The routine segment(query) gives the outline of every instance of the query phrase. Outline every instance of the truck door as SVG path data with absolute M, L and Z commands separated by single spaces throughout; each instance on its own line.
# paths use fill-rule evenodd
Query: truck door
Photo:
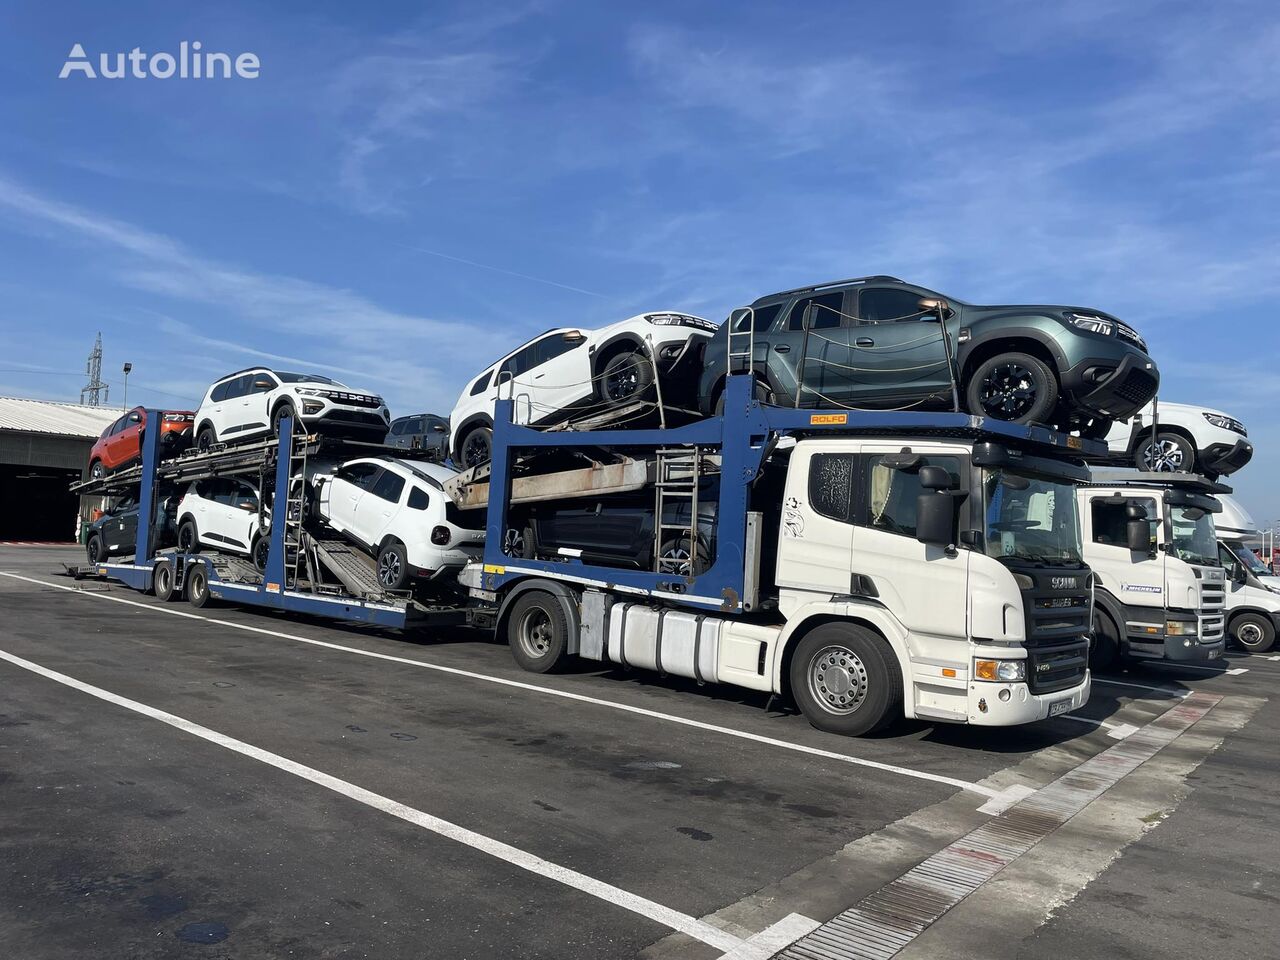
M 909 631 L 908 645 L 912 656 L 955 657 L 955 647 L 943 647 L 939 643 L 967 639 L 969 551 L 962 549 L 949 553 L 942 547 L 925 544 L 916 539 L 917 497 L 925 492 L 919 481 L 918 465 L 943 466 L 952 476 L 961 495 L 968 491 L 968 458 L 945 448 L 911 443 L 910 450 L 923 458 L 910 469 L 893 469 L 887 455 L 900 453 L 902 443 L 881 445 L 865 445 L 858 495 L 862 505 L 853 538 L 852 571 L 870 578 L 881 601 Z M 964 496 L 957 496 L 957 502 L 963 506 Z
M 852 590 L 851 569 L 858 457 L 847 445 L 842 451 L 838 442 L 813 441 L 802 445 L 793 453 L 786 484 L 780 525 L 776 581 L 779 587 L 814 593 L 824 597 L 850 594 Z
M 1094 574 L 1096 584 L 1110 593 L 1125 608 L 1124 622 L 1116 625 L 1123 636 L 1133 632 L 1127 624 L 1152 623 L 1163 627 L 1165 599 L 1164 553 L 1159 551 L 1159 509 L 1157 500 L 1150 496 L 1100 489 L 1086 490 L 1087 508 L 1082 510 L 1087 561 Z M 1128 507 L 1132 503 L 1146 509 L 1150 527 L 1150 548 L 1147 552 L 1129 550 L 1127 544 Z

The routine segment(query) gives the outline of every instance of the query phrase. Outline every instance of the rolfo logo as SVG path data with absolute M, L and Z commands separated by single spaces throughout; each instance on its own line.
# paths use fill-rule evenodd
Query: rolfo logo
M 136 47 L 127 53 L 103 53 L 91 58 L 80 43 L 74 43 L 59 73 L 60 80 L 77 74 L 89 79 L 153 78 L 206 79 L 232 78 L 257 79 L 261 63 L 256 53 L 246 52 L 233 56 L 227 53 L 203 51 L 201 41 L 181 41 L 177 53 L 161 52 L 149 54 Z

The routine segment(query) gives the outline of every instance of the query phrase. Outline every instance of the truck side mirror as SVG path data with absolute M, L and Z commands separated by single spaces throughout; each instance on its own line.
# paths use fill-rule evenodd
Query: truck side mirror
M 919 468 L 919 478 L 921 486 L 928 490 L 937 491 L 944 491 L 953 489 L 956 485 L 954 478 L 945 468 L 937 465 L 926 465 Z
M 955 498 L 945 491 L 937 490 L 919 494 L 917 498 L 916 539 L 922 543 L 946 547 L 952 547 L 956 540 L 956 523 Z
M 1150 529 L 1148 521 L 1144 519 L 1130 519 L 1127 523 L 1126 527 L 1127 545 L 1129 550 L 1136 552 L 1149 553 L 1151 549 L 1150 534 Z
M 1242 563 L 1236 561 L 1232 566 L 1229 572 L 1230 577 L 1232 581 L 1239 585 L 1245 585 L 1248 581 L 1248 572 Z

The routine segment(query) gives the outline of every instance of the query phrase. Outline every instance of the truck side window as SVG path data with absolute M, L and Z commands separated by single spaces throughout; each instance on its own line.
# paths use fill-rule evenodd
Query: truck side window
M 1102 499 L 1094 500 L 1091 505 L 1092 535 L 1093 542 L 1103 545 L 1122 547 L 1127 546 L 1127 507 L 1130 502 L 1145 507 L 1149 519 L 1151 547 L 1155 547 L 1156 541 L 1157 508 L 1153 498 L 1131 498 L 1119 503 L 1109 503 Z
M 916 535 L 917 498 L 924 490 L 920 483 L 918 472 L 891 469 L 883 464 L 879 455 L 871 458 L 871 466 L 868 476 L 868 525 L 875 529 L 911 537 Z M 958 486 L 960 482 L 960 459 L 952 456 L 929 456 L 926 463 L 946 468 Z
M 809 472 L 809 500 L 814 511 L 823 516 L 843 522 L 851 522 L 853 515 L 852 503 L 855 454 L 817 454 L 812 459 Z

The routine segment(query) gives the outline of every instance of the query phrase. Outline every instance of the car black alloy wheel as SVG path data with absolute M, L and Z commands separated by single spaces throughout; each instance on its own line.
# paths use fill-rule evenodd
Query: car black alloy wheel
M 86 546 L 86 553 L 89 565 L 96 565 L 102 561 L 104 553 L 101 538 L 96 534 L 89 536 Z
M 461 451 L 462 467 L 467 468 L 476 466 L 491 460 L 491 432 L 488 428 L 480 427 L 472 430 L 464 439 Z
M 282 422 L 285 417 L 292 417 L 293 434 L 300 433 L 299 427 L 300 425 L 296 413 L 288 403 L 284 403 L 278 408 L 273 419 L 273 432 L 277 437 L 281 434 Z
M 638 351 L 619 354 L 611 358 L 605 365 L 601 373 L 601 392 L 605 400 L 613 404 L 618 404 L 641 397 L 653 383 L 654 373 L 647 357 Z
M 1025 415 L 1034 407 L 1037 397 L 1037 389 L 1031 370 L 1018 363 L 1010 361 L 996 366 L 983 378 L 981 386 L 981 401 L 983 409 L 987 414 L 1002 420 L 1015 420 Z
M 207 452 L 217 440 L 213 429 L 207 425 L 199 431 L 196 441 L 196 447 L 199 452 Z
M 197 529 L 194 520 L 188 520 L 179 527 L 178 536 L 178 549 L 184 553 L 193 553 L 198 552 L 199 540 Z

